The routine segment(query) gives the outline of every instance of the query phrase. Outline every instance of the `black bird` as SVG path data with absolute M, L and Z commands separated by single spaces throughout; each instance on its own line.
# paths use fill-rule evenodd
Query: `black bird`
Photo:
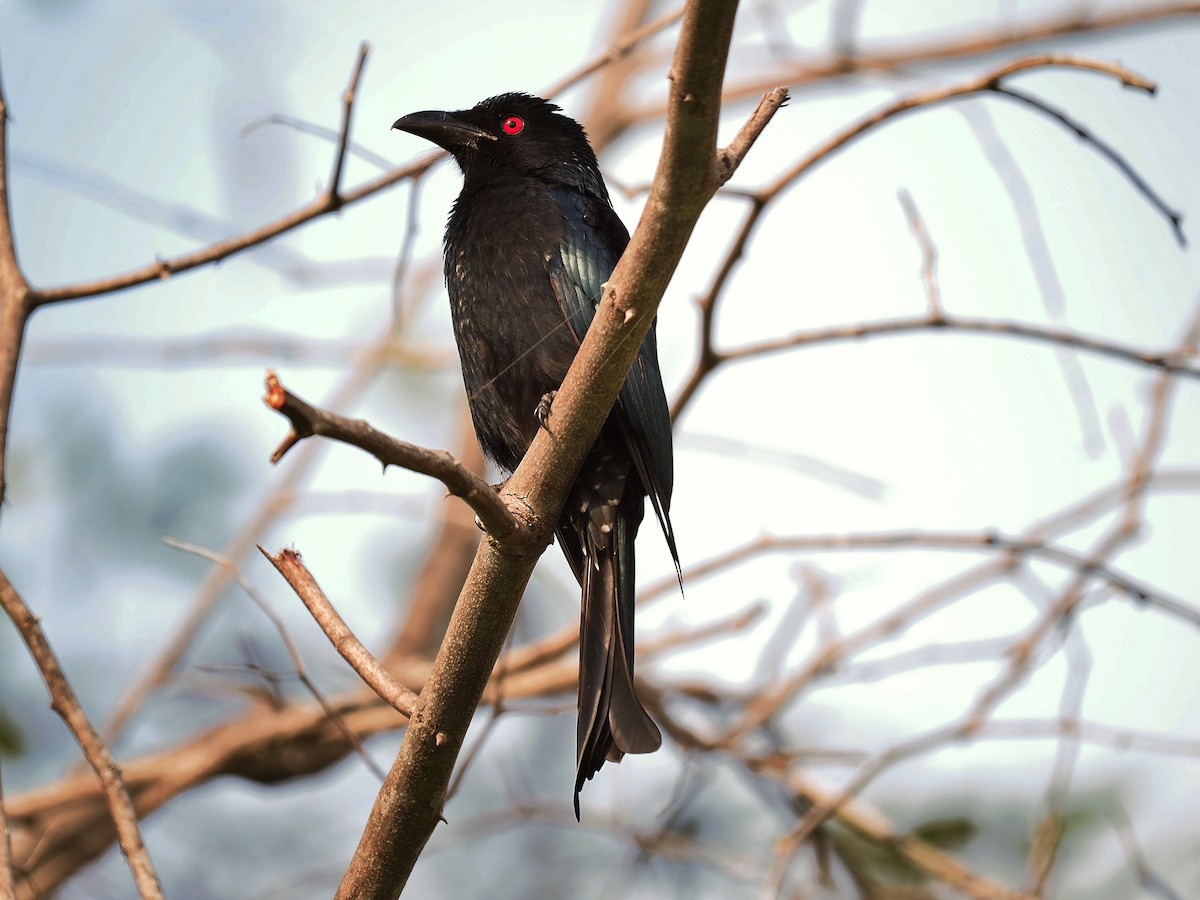
M 399 118 L 392 127 L 429 139 L 451 153 L 463 172 L 464 184 L 450 214 L 444 239 L 445 271 L 453 322 L 472 419 L 483 449 L 503 470 L 514 471 L 551 410 L 550 404 L 591 322 L 605 283 L 630 240 L 614 210 L 584 129 L 549 101 L 522 93 L 507 93 L 485 100 L 467 111 L 421 111 Z M 571 491 L 555 533 L 582 589 L 575 813 L 579 818 L 579 791 L 606 760 L 619 761 L 625 753 L 650 753 L 662 745 L 659 730 L 638 699 L 634 685 L 634 540 L 649 496 L 678 570 L 679 565 L 669 513 L 673 481 L 672 432 L 652 328 L 642 345 L 618 398 Z

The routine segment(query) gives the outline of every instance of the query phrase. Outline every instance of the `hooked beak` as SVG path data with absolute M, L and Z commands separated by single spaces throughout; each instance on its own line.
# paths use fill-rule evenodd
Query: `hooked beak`
M 451 152 L 461 147 L 476 148 L 480 139 L 497 140 L 495 136 L 457 118 L 455 113 L 431 110 L 411 113 L 396 120 L 392 127 L 424 138 Z

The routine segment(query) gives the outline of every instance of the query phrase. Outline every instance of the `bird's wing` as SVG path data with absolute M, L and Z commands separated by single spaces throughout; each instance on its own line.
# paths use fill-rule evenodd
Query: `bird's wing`
M 602 294 L 602 289 L 629 241 L 628 232 L 607 201 L 572 190 L 558 189 L 552 191 L 562 210 L 566 234 L 556 257 L 552 254 L 546 265 L 559 303 L 576 336 L 580 341 L 591 323 Z M 643 341 L 621 391 L 615 415 L 640 478 L 645 486 L 678 571 L 679 560 L 668 512 L 674 483 L 671 420 L 658 361 L 654 325 Z

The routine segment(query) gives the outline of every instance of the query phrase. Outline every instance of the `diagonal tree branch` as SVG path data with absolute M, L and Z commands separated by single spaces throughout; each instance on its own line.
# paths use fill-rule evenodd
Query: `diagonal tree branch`
M 30 310 L 51 304 L 101 296 L 170 277 L 175 274 L 220 261 L 266 242 L 299 226 L 339 210 L 409 178 L 419 177 L 436 160 L 428 159 L 397 168 L 345 192 L 341 192 L 340 181 L 349 135 L 352 105 L 370 47 L 364 43 L 360 48 L 350 84 L 343 96 L 344 111 L 330 183 L 318 197 L 281 218 L 248 232 L 172 258 L 161 259 L 119 275 L 58 287 L 29 289 Z
M 735 3 L 688 2 L 671 72 L 671 100 L 662 155 L 646 209 L 626 251 L 604 290 L 604 297 L 577 356 L 556 397 L 552 431 L 540 433 L 500 495 L 526 524 L 523 548 L 487 538 L 480 547 L 395 762 L 377 799 L 354 857 L 337 894 L 340 899 L 397 897 L 438 820 L 462 741 L 504 643 L 534 564 L 549 542 L 551 529 L 582 460 L 607 416 L 700 212 L 728 174 L 721 169 L 716 142 L 721 86 L 736 7 Z M 771 112 L 782 104 L 786 92 L 781 88 L 771 93 Z
M 364 681 L 378 696 L 403 715 L 410 717 L 418 699 L 399 679 L 373 657 L 337 612 L 300 558 L 300 554 L 293 550 L 285 549 L 275 556 L 259 545 L 259 550 L 284 577 L 334 646 Z
M 343 96 L 343 117 L 338 139 L 335 160 L 327 191 L 327 195 L 331 202 L 340 206 L 341 202 L 341 181 L 349 140 L 351 117 L 358 86 L 370 49 L 367 43 L 363 42 L 360 46 L 358 59 L 349 84 Z
M 126 857 L 140 896 L 145 900 L 160 900 L 163 896 L 158 877 L 141 838 L 137 823 L 138 817 L 117 764 L 101 738 L 89 721 L 59 664 L 37 620 L 4 573 L 0 570 L 0 605 L 13 622 L 38 666 L 51 696 L 51 706 L 63 719 L 80 745 L 81 749 L 100 780 L 122 852 Z

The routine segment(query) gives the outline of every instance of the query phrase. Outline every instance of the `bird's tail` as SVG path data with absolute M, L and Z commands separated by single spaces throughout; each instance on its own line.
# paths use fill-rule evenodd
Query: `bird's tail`
M 634 684 L 634 540 L 645 509 L 642 492 L 629 483 L 631 464 L 600 452 L 590 460 L 572 495 L 568 515 L 584 555 L 579 573 L 582 588 L 578 712 L 577 774 L 574 805 L 579 818 L 579 794 L 584 782 L 592 777 L 605 761 L 619 761 L 625 753 L 650 753 L 661 747 L 661 734 L 637 697 Z

